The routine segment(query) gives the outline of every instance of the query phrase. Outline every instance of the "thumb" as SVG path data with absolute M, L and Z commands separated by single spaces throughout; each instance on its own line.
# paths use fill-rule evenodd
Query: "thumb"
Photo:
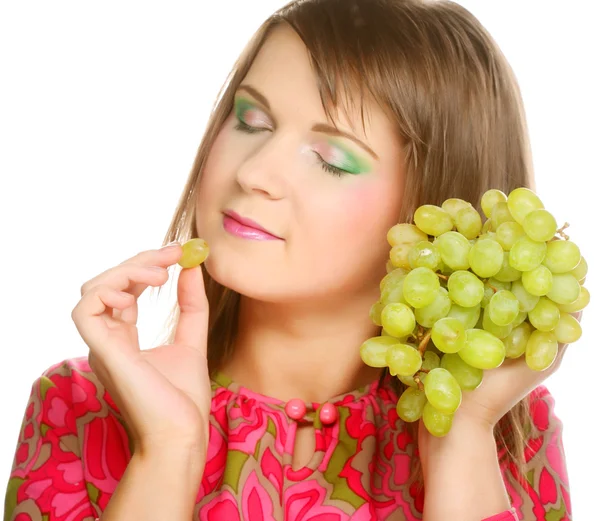
M 179 275 L 177 290 L 177 296 L 180 313 L 179 319 L 176 327 L 174 341 L 175 343 L 189 346 L 197 350 L 206 358 L 207 350 L 207 337 L 209 310 L 201 266 L 192 268 L 182 269 Z

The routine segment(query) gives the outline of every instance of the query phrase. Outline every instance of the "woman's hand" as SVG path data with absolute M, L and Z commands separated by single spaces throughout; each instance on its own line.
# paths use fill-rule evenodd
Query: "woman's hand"
M 87 282 L 81 288 L 81 299 L 72 311 L 72 318 L 80 334 L 90 349 L 89 360 L 90 366 L 110 394 L 131 430 L 136 450 L 158 450 L 172 446 L 188 447 L 197 451 L 201 460 L 198 466 L 204 467 L 207 447 L 211 392 L 206 358 L 208 318 L 209 310 L 200 267 L 182 270 L 179 276 L 177 295 L 180 312 L 174 343 L 142 351 L 139 346 L 137 325 L 138 310 L 137 299 L 148 286 L 162 286 L 168 279 L 167 267 L 176 263 L 182 255 L 182 247 L 178 244 L 158 250 L 145 251 L 106 271 Z

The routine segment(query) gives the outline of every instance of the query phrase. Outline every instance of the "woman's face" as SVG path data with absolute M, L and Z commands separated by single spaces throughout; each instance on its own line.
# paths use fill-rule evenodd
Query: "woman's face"
M 401 203 L 404 172 L 403 156 L 395 127 L 376 104 L 365 104 L 365 133 L 358 112 L 350 121 L 341 112 L 335 117 L 340 134 L 328 125 L 317 87 L 317 78 L 311 67 L 305 46 L 295 32 L 287 26 L 281 26 L 268 38 L 236 94 L 234 107 L 214 142 L 200 180 L 196 219 L 199 235 L 208 241 L 211 251 L 206 266 L 213 279 L 251 298 L 274 302 L 297 302 L 326 297 L 331 300 L 377 294 L 379 280 L 384 275 L 389 249 L 386 239 L 387 230 L 397 222 Z M 235 219 L 251 219 L 272 235 L 262 234 L 243 227 Z

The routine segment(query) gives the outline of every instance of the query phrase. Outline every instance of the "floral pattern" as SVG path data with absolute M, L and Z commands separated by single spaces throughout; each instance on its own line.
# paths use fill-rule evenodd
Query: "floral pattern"
M 422 518 L 424 491 L 409 482 L 411 462 L 417 456 L 413 441 L 395 409 L 397 397 L 386 380 L 383 385 L 374 384 L 329 400 L 337 407 L 339 420 L 331 425 L 323 425 L 318 418 L 317 404 L 309 404 L 308 418 L 314 422 L 315 451 L 308 464 L 296 470 L 291 466 L 297 423 L 286 415 L 283 402 L 252 392 L 218 374 L 213 377 L 210 434 L 206 467 L 198 493 L 193 519 L 200 521 L 238 520 L 263 521 L 346 521 L 389 520 L 414 521 Z M 102 514 L 124 473 L 132 454 L 132 446 L 126 425 L 118 409 L 87 363 L 86 357 L 65 360 L 45 370 L 33 385 L 20 430 L 5 500 L 4 521 L 92 521 Z M 526 444 L 527 471 L 522 475 L 512 464 L 503 468 L 506 486 L 514 507 L 514 517 L 520 520 L 569 521 L 571 517 L 568 482 L 561 436 L 562 426 L 554 414 L 554 401 L 545 387 L 539 387 L 530 396 L 533 423 Z

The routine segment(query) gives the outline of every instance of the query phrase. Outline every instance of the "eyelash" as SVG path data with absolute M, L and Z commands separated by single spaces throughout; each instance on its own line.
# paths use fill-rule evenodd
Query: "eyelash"
M 323 170 L 335 176 L 340 177 L 348 173 L 346 171 L 333 166 L 326 162 L 321 156 L 321 155 L 315 152 Z M 269 129 L 261 129 L 247 125 L 246 123 L 238 119 L 238 123 L 234 128 L 239 131 L 246 133 L 251 134 L 267 131 Z

